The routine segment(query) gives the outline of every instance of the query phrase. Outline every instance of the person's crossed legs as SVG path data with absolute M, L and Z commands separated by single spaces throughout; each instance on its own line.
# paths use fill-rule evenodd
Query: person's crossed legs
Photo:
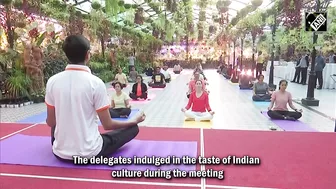
M 302 117 L 302 113 L 300 112 L 283 111 L 274 110 L 270 110 L 267 112 L 268 116 L 272 119 L 281 120 L 288 120 L 295 121 Z
M 112 118 L 126 118 L 130 115 L 131 111 L 131 109 L 129 108 L 114 108 L 116 109 L 111 108 L 109 109 L 111 117 Z
M 148 97 L 147 93 L 142 93 L 141 96 L 137 96 L 136 94 L 132 93 L 129 94 L 129 95 L 131 99 L 136 100 L 141 99 L 145 99 L 145 101 Z
M 103 146 L 99 154 L 95 156 L 100 157 L 98 156 L 108 157 L 110 156 L 127 143 L 129 142 L 137 136 L 139 132 L 139 128 L 137 124 L 133 126 L 129 127 L 115 130 L 102 134 L 101 135 L 103 139 Z M 53 146 L 54 139 L 55 141 L 54 135 L 54 131 L 55 133 L 56 126 L 51 128 L 51 143 Z M 64 161 L 72 162 L 74 160 L 67 160 L 60 158 L 59 157 L 55 155 L 59 160 Z
M 194 112 L 190 110 L 186 110 L 188 111 L 185 111 L 185 116 L 189 119 L 194 119 L 196 121 L 209 121 L 214 117 L 208 112 Z
M 156 83 L 158 84 L 154 83 L 149 83 L 149 86 L 153 88 L 165 88 L 166 87 L 166 83 Z
M 252 98 L 253 101 L 270 101 L 271 97 L 269 94 L 264 94 L 262 95 L 253 95 Z

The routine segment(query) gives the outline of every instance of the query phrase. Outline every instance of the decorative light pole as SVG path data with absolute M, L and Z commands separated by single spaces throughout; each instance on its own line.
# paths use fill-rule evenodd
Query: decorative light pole
M 315 74 L 316 55 L 317 54 L 315 44 L 316 46 L 318 36 L 314 30 L 313 35 L 313 49 L 311 55 L 311 68 L 309 73 L 309 77 L 307 93 L 307 97 L 302 99 L 301 102 L 303 105 L 310 106 L 319 106 L 319 100 L 314 98 L 314 92 L 316 83 L 315 82 L 316 72 Z M 327 8 L 330 2 L 330 0 L 325 0 L 322 2 L 319 0 L 315 0 L 316 4 L 316 8 L 315 11 L 318 12 L 325 11 Z
M 274 68 L 275 52 L 275 36 L 277 20 L 277 10 L 278 9 L 274 10 L 274 22 L 272 28 L 272 46 L 271 51 L 272 49 L 271 56 L 271 62 L 269 76 L 269 88 L 274 90 L 276 89 L 276 85 L 274 85 Z

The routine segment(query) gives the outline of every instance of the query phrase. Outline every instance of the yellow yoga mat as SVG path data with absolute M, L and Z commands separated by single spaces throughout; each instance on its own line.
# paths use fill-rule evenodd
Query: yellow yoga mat
M 229 82 L 230 84 L 235 85 L 239 85 L 239 83 L 232 83 L 230 80 Z
M 183 127 L 194 128 L 212 128 L 212 122 L 210 121 L 204 121 L 198 122 L 191 120 L 185 120 L 183 126 Z

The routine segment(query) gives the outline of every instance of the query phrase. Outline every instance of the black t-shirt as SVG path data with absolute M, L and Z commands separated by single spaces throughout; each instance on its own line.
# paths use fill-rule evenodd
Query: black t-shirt
M 165 79 L 164 75 L 161 73 L 155 73 L 154 75 L 153 73 L 152 79 L 154 80 L 154 84 L 163 84 L 163 83 Z

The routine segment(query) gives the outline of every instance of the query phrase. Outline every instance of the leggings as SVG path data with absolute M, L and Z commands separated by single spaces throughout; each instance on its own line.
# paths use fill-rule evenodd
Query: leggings
M 129 97 L 134 100 L 138 100 L 139 98 L 143 99 L 147 99 L 148 97 L 147 93 L 143 93 L 139 96 L 135 95 L 137 94 L 131 93 L 130 92 Z
M 150 83 L 149 86 L 153 88 L 165 88 L 166 86 L 166 84 L 164 83 Z
M 195 119 L 197 119 L 201 121 L 211 120 L 214 117 L 208 112 L 194 112 L 190 110 L 188 110 L 185 112 L 185 116 L 188 118 Z
M 101 135 L 103 139 L 103 146 L 97 157 L 101 156 L 108 157 L 112 155 L 120 148 L 124 145 L 129 142 L 133 139 L 138 135 L 139 131 L 138 125 L 134 125 L 134 126 L 124 128 L 111 131 L 105 133 Z M 55 141 L 54 134 L 56 126 L 51 128 L 51 143 L 53 146 L 54 139 Z M 55 155 L 59 160 L 69 162 L 73 162 L 73 160 L 71 160 L 63 159 Z
M 182 72 L 180 71 L 172 71 L 176 74 L 180 74 Z
M 263 67 L 263 63 L 257 63 L 256 66 L 256 77 L 257 79 L 259 75 L 262 75 Z
M 114 108 L 116 109 L 111 108 L 109 109 L 110 113 L 112 119 L 113 118 L 128 117 L 130 115 L 131 111 L 131 109 L 129 108 Z
M 298 119 L 302 117 L 302 114 L 300 112 L 284 111 L 274 110 L 270 110 L 267 112 L 268 116 L 272 119 L 283 120 L 286 118 L 284 117 L 291 117 L 297 120 Z
M 269 94 L 266 94 L 262 95 L 253 95 L 252 98 L 253 101 L 267 101 L 271 99 L 271 96 Z

